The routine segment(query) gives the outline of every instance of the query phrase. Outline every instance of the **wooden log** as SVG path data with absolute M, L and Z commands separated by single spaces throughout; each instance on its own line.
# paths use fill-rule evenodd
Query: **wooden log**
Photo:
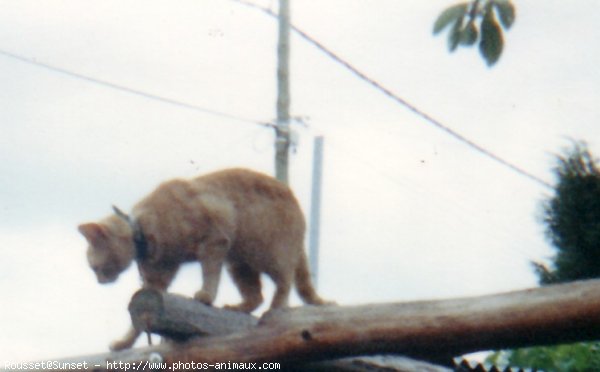
M 212 361 L 234 360 L 243 361 L 257 361 L 322 360 L 348 356 L 394 353 L 425 359 L 434 359 L 440 356 L 457 355 L 483 350 L 600 339 L 600 281 L 594 280 L 546 287 L 483 297 L 448 300 L 344 307 L 334 306 L 318 307 L 310 306 L 267 313 L 260 321 L 258 327 L 228 336 L 199 339 L 169 354 L 170 361 L 192 361 L 196 358 Z
M 186 367 L 186 363 L 203 363 L 210 364 L 231 362 L 242 363 L 276 362 L 289 365 L 354 356 L 392 353 L 427 359 L 484 350 L 591 340 L 600 339 L 600 280 L 591 280 L 495 295 L 448 300 L 354 306 L 308 306 L 271 312 L 262 317 L 256 327 L 228 335 L 201 337 L 179 345 L 168 344 L 136 350 L 144 358 L 150 352 L 170 366 Z
M 242 331 L 256 326 L 258 322 L 257 318 L 251 315 L 240 312 L 207 306 L 190 298 L 179 295 L 166 293 L 151 289 L 141 289 L 133 295 L 128 307 L 134 328 L 141 331 L 149 331 L 174 340 L 183 341 L 194 336 L 215 335 L 223 335 Z

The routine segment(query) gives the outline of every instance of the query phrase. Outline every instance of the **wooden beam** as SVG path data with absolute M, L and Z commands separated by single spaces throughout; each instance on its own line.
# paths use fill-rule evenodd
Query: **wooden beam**
M 262 317 L 256 327 L 227 335 L 202 337 L 180 344 L 166 344 L 129 351 L 124 354 L 105 354 L 94 357 L 114 361 L 124 357 L 129 360 L 146 361 L 152 358 L 172 365 L 183 366 L 187 363 L 252 363 L 275 362 L 291 365 L 307 362 L 329 360 L 343 357 L 392 353 L 427 359 L 484 350 L 591 340 L 600 339 L 600 280 L 593 280 L 487 296 L 447 300 L 351 306 L 308 306 L 269 312 Z
M 235 311 L 211 307 L 189 298 L 180 295 L 165 293 L 151 289 L 141 289 L 133 295 L 128 307 L 134 328 L 143 332 L 148 331 L 176 340 L 183 341 L 195 336 L 216 335 L 223 335 L 247 330 L 256 326 L 258 322 L 257 318 L 251 315 Z

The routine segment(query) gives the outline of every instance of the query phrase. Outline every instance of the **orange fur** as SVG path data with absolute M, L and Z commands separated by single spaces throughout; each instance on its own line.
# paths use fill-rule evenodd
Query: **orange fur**
M 260 273 L 266 273 L 275 283 L 276 291 L 271 303 L 271 309 L 286 306 L 291 287 L 294 283 L 302 299 L 309 304 L 321 304 L 325 303 L 317 294 L 310 280 L 307 262 L 303 247 L 305 221 L 297 201 L 289 188 L 271 177 L 245 169 L 231 169 L 205 175 L 191 180 L 174 180 L 163 183 L 153 192 L 133 207 L 132 217 L 141 228 L 148 242 L 148 257 L 137 262 L 145 286 L 166 291 L 182 262 L 197 261 L 201 263 L 203 280 L 201 289 L 193 296 L 202 303 L 211 304 L 216 297 L 222 265 L 225 263 L 242 297 L 242 303 L 228 307 L 250 313 L 262 303 Z M 112 215 L 99 222 L 79 225 L 79 230 L 89 242 L 88 260 L 100 283 L 112 282 L 134 261 L 135 253 L 132 229 L 122 218 Z M 123 349 L 131 346 L 140 333 L 132 329 L 123 339 L 112 344 L 111 349 Z

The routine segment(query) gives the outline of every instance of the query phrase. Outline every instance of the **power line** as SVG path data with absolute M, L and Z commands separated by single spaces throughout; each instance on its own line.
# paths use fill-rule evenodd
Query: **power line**
M 272 127 L 272 123 L 255 120 L 222 112 L 175 100 L 170 98 L 149 93 L 136 89 L 106 81 L 78 73 L 62 68 L 54 66 L 2 50 L 0 50 L 0 55 L 42 68 L 74 78 L 115 90 L 121 91 L 148 99 L 199 112 L 231 120 L 242 122 L 255 124 L 263 126 Z
M 450 128 L 420 109 L 356 68 L 350 63 L 339 56 L 334 52 L 312 37 L 292 24 L 291 27 L 293 31 L 358 77 L 425 120 L 439 129 L 484 155 L 518 173 L 548 188 L 553 189 L 551 184 L 532 174 L 520 167 L 502 158 Z M 204 113 L 232 120 L 265 126 L 273 127 L 272 123 L 254 120 L 210 109 L 164 97 L 95 78 L 44 63 L 5 51 L 0 49 L 1 55 L 78 79 L 145 98 Z M 278 15 L 271 10 L 243 0 L 231 0 L 241 4 L 260 10 L 272 17 L 278 18 Z
M 457 132 L 409 102 L 364 73 L 311 36 L 291 23 L 291 29 L 308 42 L 324 53 L 329 57 L 344 67 L 356 76 L 369 84 L 396 102 L 407 108 L 415 114 L 434 126 L 480 153 L 505 166 L 519 174 L 534 181 L 543 186 L 553 189 L 553 186 L 549 183 L 516 165 L 504 159 Z M 259 10 L 274 18 L 278 18 L 278 15 L 271 10 L 244 0 L 231 0 L 240 4 L 254 8 Z

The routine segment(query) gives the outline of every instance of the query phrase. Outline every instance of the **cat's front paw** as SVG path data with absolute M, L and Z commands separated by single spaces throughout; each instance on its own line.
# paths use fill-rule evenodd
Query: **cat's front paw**
M 237 304 L 239 305 L 224 305 L 223 307 L 224 309 L 233 311 L 249 313 L 241 304 Z
M 235 305 L 225 305 L 223 308 L 227 310 L 237 311 L 239 312 L 250 313 L 259 306 L 252 305 L 254 304 L 244 303 L 245 302 Z
M 326 300 L 319 298 L 317 302 L 316 300 L 313 304 L 312 302 L 311 305 L 322 306 L 337 306 L 338 304 L 337 302 L 330 300 Z
M 194 296 L 194 299 L 206 305 L 211 305 L 214 299 L 214 296 L 207 292 L 203 290 L 199 290 L 201 291 L 196 292 Z
M 118 351 L 126 349 L 131 348 L 135 340 L 131 341 L 130 339 L 119 339 L 121 340 L 116 340 L 110 343 L 109 348 L 112 351 Z

